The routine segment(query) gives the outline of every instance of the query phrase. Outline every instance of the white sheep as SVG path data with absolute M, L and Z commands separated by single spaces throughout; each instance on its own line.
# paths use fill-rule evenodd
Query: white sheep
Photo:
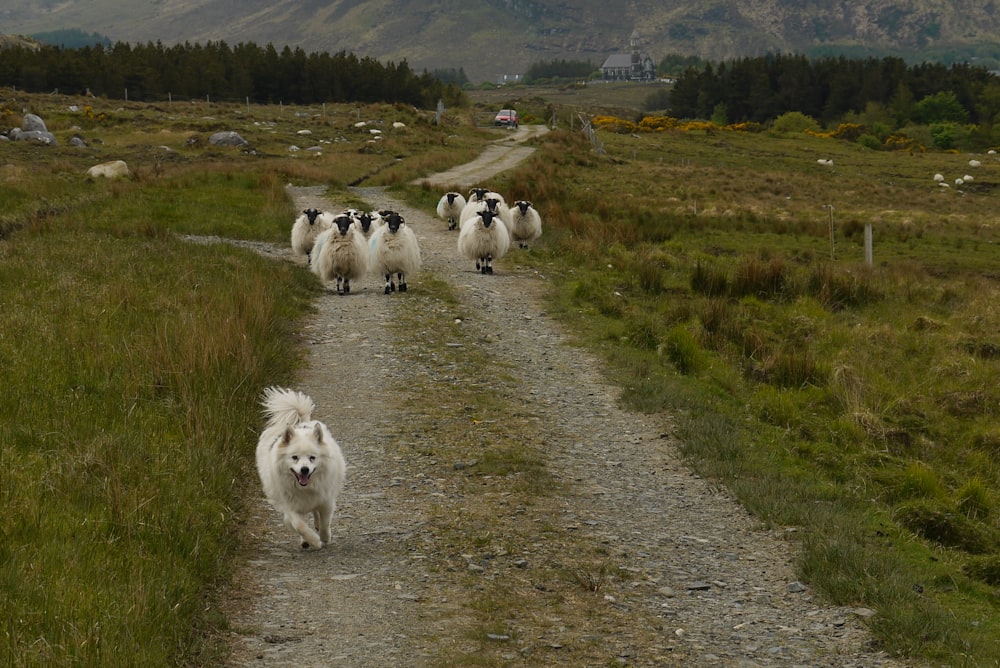
M 981 162 L 980 161 L 975 159 L 971 159 L 968 163 L 970 167 L 977 168 L 981 166 Z
M 507 228 L 495 213 L 489 210 L 483 210 L 477 212 L 475 217 L 469 219 L 462 224 L 457 243 L 458 252 L 461 256 L 475 261 L 477 270 L 484 274 L 493 274 L 492 264 L 493 260 L 499 259 L 508 251 L 510 244 L 510 237 Z
M 385 224 L 377 228 L 370 241 L 373 268 L 385 277 L 384 294 L 389 294 L 397 289 L 393 278 L 394 273 L 398 280 L 400 293 L 407 291 L 406 276 L 420 270 L 421 260 L 419 245 L 415 233 L 406 225 L 402 216 L 394 211 L 383 212 Z
M 935 182 L 940 183 L 944 181 L 945 177 L 941 173 L 938 173 L 934 174 L 933 178 Z
M 448 229 L 452 230 L 456 229 L 461 216 L 462 211 L 467 204 L 465 197 L 460 193 L 456 192 L 449 192 L 442 196 L 438 203 L 436 211 L 438 216 L 449 223 Z
M 495 193 L 488 192 L 483 200 L 469 201 L 463 209 L 460 216 L 459 225 L 460 229 L 468 220 L 478 220 L 478 214 L 482 211 L 489 211 L 499 218 L 509 231 L 512 224 L 512 212 L 503 200 L 502 196 Z
M 487 188 L 479 187 L 475 187 L 470 190 L 469 196 L 467 199 L 468 202 L 480 202 L 484 201 L 488 198 L 498 199 L 501 203 L 506 204 L 503 196 Z
M 321 233 L 331 228 L 333 223 L 333 217 L 331 213 L 314 208 L 307 208 L 296 219 L 291 232 L 291 245 L 294 252 L 301 255 L 305 255 L 308 261 L 316 240 Z
M 336 217 L 332 228 L 322 233 L 316 242 L 311 267 L 324 283 L 336 282 L 336 290 L 338 294 L 349 294 L 351 280 L 359 280 L 365 276 L 369 268 L 369 256 L 366 239 L 351 216 L 342 213 Z
M 542 234 L 542 222 L 539 212 L 535 209 L 530 201 L 518 200 L 510 210 L 511 222 L 508 228 L 512 243 L 516 242 L 520 248 L 525 249 Z

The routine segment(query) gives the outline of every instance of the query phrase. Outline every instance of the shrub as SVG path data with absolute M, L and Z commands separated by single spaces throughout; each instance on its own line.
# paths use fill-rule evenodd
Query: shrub
M 975 520 L 983 520 L 991 514 L 992 503 L 988 486 L 979 477 L 975 477 L 964 484 L 957 492 L 957 507 L 969 518 Z
M 772 126 L 773 131 L 780 133 L 800 133 L 808 130 L 817 131 L 821 129 L 819 123 L 811 117 L 798 111 L 789 111 L 776 118 Z
M 863 134 L 857 138 L 857 143 L 860 145 L 873 150 L 881 150 L 883 147 L 883 143 L 875 135 L 869 134 Z

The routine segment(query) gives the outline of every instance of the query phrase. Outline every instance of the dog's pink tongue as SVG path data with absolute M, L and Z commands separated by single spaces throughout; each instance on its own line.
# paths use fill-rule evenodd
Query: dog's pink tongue
M 302 486 L 307 486 L 309 482 L 309 478 L 308 475 L 296 473 L 295 471 L 295 475 L 299 484 Z

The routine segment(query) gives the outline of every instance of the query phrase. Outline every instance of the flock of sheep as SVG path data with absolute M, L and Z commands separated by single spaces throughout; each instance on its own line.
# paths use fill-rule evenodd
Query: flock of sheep
M 422 261 L 416 236 L 398 212 L 388 210 L 365 212 L 350 208 L 338 214 L 309 207 L 296 218 L 291 231 L 291 245 L 294 252 L 306 258 L 312 271 L 327 285 L 335 284 L 338 294 L 350 294 L 351 284 L 373 272 L 385 278 L 384 294 L 407 290 L 406 276 L 419 270 Z M 437 215 L 447 221 L 449 230 L 459 229 L 457 248 L 461 258 L 475 261 L 476 269 L 483 274 L 493 274 L 493 261 L 502 257 L 514 243 L 525 249 L 542 234 L 541 217 L 530 201 L 519 200 L 510 208 L 501 195 L 486 188 L 473 188 L 467 198 L 456 192 L 449 192 L 442 196 L 437 206 Z
M 326 284 L 335 283 L 338 294 L 349 294 L 351 281 L 360 280 L 372 270 L 385 278 L 385 295 L 398 290 L 402 292 L 407 290 L 406 276 L 419 270 L 421 262 L 420 251 L 416 236 L 398 212 L 387 210 L 367 213 L 352 209 L 336 214 L 312 208 L 304 210 L 292 226 L 291 243 L 293 251 L 306 257 L 311 269 Z

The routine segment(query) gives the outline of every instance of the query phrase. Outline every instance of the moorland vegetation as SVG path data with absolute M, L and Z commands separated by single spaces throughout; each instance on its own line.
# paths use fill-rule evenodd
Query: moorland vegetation
M 1000 322 L 996 200 L 1000 163 L 987 149 L 883 151 L 829 131 L 745 131 L 706 120 L 633 132 L 599 128 L 589 139 L 570 124 L 579 107 L 553 107 L 542 90 L 514 88 L 502 91 L 528 119 L 559 119 L 529 163 L 486 184 L 512 199 L 530 199 L 546 218 L 544 238 L 518 259 L 541 268 L 551 281 L 551 311 L 607 360 L 609 374 L 635 409 L 676 414 L 689 464 L 727 485 L 764 524 L 798 528 L 801 575 L 833 602 L 876 609 L 872 630 L 889 651 L 952 665 L 987 666 L 1000 662 L 1000 428 Z M 478 107 L 449 109 L 438 126 L 431 113 L 407 104 L 282 106 L 187 102 L 166 108 L 111 99 L 4 91 L 0 117 L 12 127 L 26 108 L 43 115 L 55 135 L 98 138 L 91 149 L 3 143 L 0 197 L 0 351 L 6 390 L 0 397 L 0 496 L 0 576 L 5 594 L 0 654 L 8 665 L 74 665 L 211 663 L 221 650 L 215 631 L 226 626 L 212 597 L 230 573 L 243 500 L 254 494 L 247 450 L 256 423 L 259 387 L 293 379 L 299 359 L 292 327 L 320 288 L 311 273 L 234 246 L 191 244 L 186 234 L 286 243 L 294 215 L 283 184 L 327 184 L 336 199 L 353 204 L 347 184 L 386 185 L 432 213 L 440 193 L 408 182 L 470 159 L 499 131 L 469 122 Z M 129 161 L 133 177 L 114 182 L 85 178 L 86 166 L 111 157 Z M 255 150 L 209 148 L 200 138 L 223 127 L 243 132 Z M 375 140 L 353 124 L 359 118 L 378 123 L 404 122 L 407 130 Z M 324 142 L 309 156 L 288 151 L 305 130 Z M 934 173 L 973 178 L 958 187 L 934 182 Z M 864 260 L 866 227 L 873 237 L 873 262 Z

